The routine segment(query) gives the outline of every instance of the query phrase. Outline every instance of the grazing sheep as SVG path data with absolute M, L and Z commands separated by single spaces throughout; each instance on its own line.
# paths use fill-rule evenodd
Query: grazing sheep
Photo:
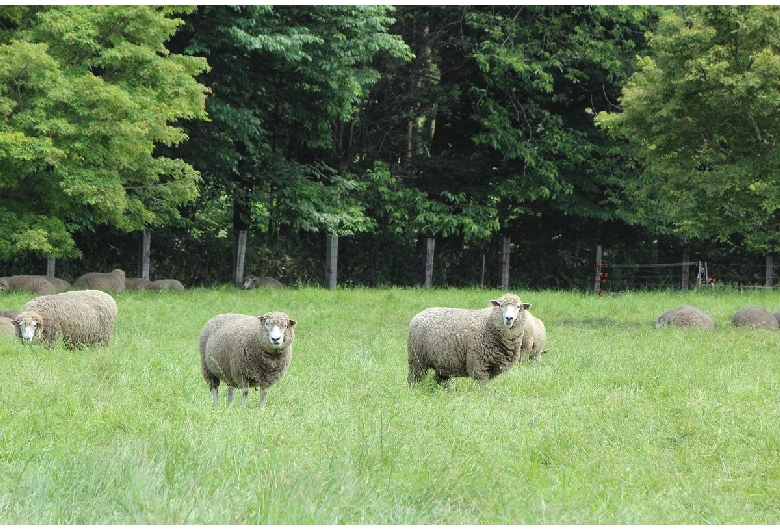
M 667 311 L 658 317 L 656 324 L 656 328 L 660 328 L 666 325 L 675 325 L 685 327 L 698 327 L 708 329 L 714 329 L 714 322 L 711 317 L 698 308 L 690 305 L 681 305 L 676 308 Z
M 37 339 L 47 346 L 52 346 L 61 338 L 67 347 L 73 348 L 78 346 L 96 343 L 107 345 L 113 333 L 117 316 L 117 306 L 112 296 L 100 290 L 77 290 L 58 294 L 39 296 L 27 303 L 14 321 L 18 337 L 24 342 L 30 342 Z
M 409 371 L 407 381 L 410 386 L 423 378 L 428 369 L 434 369 L 438 383 L 444 383 L 448 388 L 450 377 L 473 377 L 483 388 L 487 381 L 512 368 L 520 356 L 528 321 L 530 304 L 522 302 L 516 295 L 508 293 L 496 300 L 490 300 L 492 307 L 476 310 L 437 307 L 427 309 L 414 316 L 410 323 L 407 343 Z M 539 343 L 527 339 L 527 345 L 537 358 L 545 342 L 539 333 Z
M 758 328 L 777 330 L 779 328 L 778 321 L 773 314 L 761 308 L 755 307 L 746 307 L 736 312 L 732 318 L 732 324 L 736 326 L 744 326 Z
M 283 286 L 281 282 L 274 278 L 270 277 L 259 277 L 251 275 L 245 277 L 243 284 L 243 289 L 267 288 L 282 289 Z
M 149 279 L 141 278 L 125 278 L 125 290 L 144 290 L 151 282 Z
M 13 319 L 5 316 L 0 316 L 0 334 L 13 336 L 16 335 L 16 328 L 13 323 Z
M 15 291 L 30 291 L 37 295 L 54 294 L 56 291 L 55 286 L 44 277 L 36 275 L 13 275 L 15 276 L 4 277 L 0 278 L 0 290 Z
M 40 277 L 45 279 L 52 284 L 57 292 L 62 292 L 68 290 L 71 286 L 71 284 L 65 280 L 53 276 L 43 275 L 37 275 Z M 47 292 L 43 294 L 48 294 Z
M 125 291 L 125 272 L 121 269 L 115 269 L 109 273 L 90 272 L 83 274 L 73 282 L 73 286 L 76 287 L 96 290 L 111 291 Z
M 291 361 L 295 321 L 283 312 L 270 312 L 260 316 L 253 316 L 231 313 L 218 315 L 207 322 L 200 333 L 199 342 L 202 375 L 209 385 L 215 406 L 219 404 L 218 389 L 221 380 L 228 386 L 227 401 L 229 405 L 232 401 L 234 388 L 242 388 L 242 401 L 245 406 L 249 387 L 260 387 L 260 409 L 265 406 L 267 390 L 283 376 Z
M 144 287 L 147 290 L 159 290 L 172 289 L 181 291 L 185 289 L 184 285 L 178 280 L 174 279 L 162 279 L 151 282 Z

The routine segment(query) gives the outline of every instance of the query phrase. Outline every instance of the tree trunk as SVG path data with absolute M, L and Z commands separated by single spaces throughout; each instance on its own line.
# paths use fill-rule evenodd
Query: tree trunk
M 147 230 L 142 233 L 139 249 L 139 257 L 137 277 L 149 280 L 150 268 L 150 255 L 151 231 Z
M 234 240 L 233 253 L 233 284 L 240 287 L 243 283 L 246 251 L 247 245 L 248 223 L 244 220 L 248 218 L 248 212 L 241 202 L 234 200 L 233 223 Z

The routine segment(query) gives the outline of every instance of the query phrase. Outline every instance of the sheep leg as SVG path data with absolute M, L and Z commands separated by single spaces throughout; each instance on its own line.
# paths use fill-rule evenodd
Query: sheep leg
M 264 408 L 266 400 L 267 390 L 268 389 L 261 389 L 260 394 L 260 401 L 259 408 Z
M 227 403 L 228 405 L 232 403 L 234 395 L 234 391 L 233 387 L 229 386 L 228 385 L 227 392 Z
M 242 404 L 245 408 L 247 405 L 247 400 L 249 389 L 247 388 L 242 388 Z
M 218 388 L 219 387 L 212 387 L 211 389 L 211 393 L 213 397 L 214 405 L 217 406 L 219 405 Z

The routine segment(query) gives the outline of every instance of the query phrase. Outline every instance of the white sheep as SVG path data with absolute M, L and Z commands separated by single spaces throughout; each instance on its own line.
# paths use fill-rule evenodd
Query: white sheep
M 666 325 L 674 325 L 684 327 L 698 327 L 706 329 L 714 329 L 714 322 L 711 317 L 700 309 L 694 306 L 684 304 L 669 310 L 660 315 L 656 322 L 656 328 L 660 328 Z
M 161 280 L 156 280 L 149 283 L 144 286 L 144 289 L 149 290 L 163 290 L 167 289 L 180 290 L 185 290 L 184 286 L 179 280 L 173 279 L 159 279 Z
M 280 281 L 274 278 L 270 277 L 259 277 L 252 275 L 250 275 L 245 277 L 243 284 L 243 289 L 267 288 L 282 289 L 283 285 Z
M 72 286 L 69 282 L 63 279 L 57 277 L 45 275 L 39 275 L 37 276 L 46 280 L 53 285 L 57 292 L 62 292 L 67 290 Z M 40 293 L 43 294 L 49 294 L 47 293 Z
M 773 314 L 761 308 L 755 307 L 747 307 L 741 309 L 734 314 L 732 318 L 732 324 L 736 326 L 741 326 L 776 330 L 780 327 L 777 320 Z
M 90 272 L 83 274 L 72 283 L 74 287 L 89 289 L 108 291 L 125 291 L 125 272 L 121 269 L 115 269 L 109 273 Z
M 215 406 L 219 404 L 218 391 L 220 381 L 224 381 L 228 387 L 227 400 L 228 405 L 232 402 L 234 388 L 240 388 L 242 392 L 242 403 L 246 405 L 249 387 L 260 387 L 260 408 L 264 408 L 268 388 L 282 378 L 291 362 L 295 321 L 283 312 L 270 312 L 260 316 L 254 316 L 231 313 L 217 315 L 207 322 L 202 329 L 199 339 L 199 348 L 201 356 L 201 371 L 204 378 L 209 385 Z
M 15 291 L 30 291 L 37 295 L 52 294 L 56 292 L 55 286 L 43 276 L 35 275 L 13 275 L 15 276 L 4 277 L 0 278 L 0 290 Z
M 143 290 L 152 282 L 148 279 L 142 278 L 125 278 L 125 290 Z
M 52 346 L 61 338 L 67 347 L 72 348 L 83 345 L 98 343 L 107 346 L 112 336 L 118 312 L 115 300 L 107 293 L 97 290 L 83 290 L 36 297 L 25 305 L 22 312 L 14 319 L 17 335 L 23 342 L 31 342 L 37 339 L 47 346 Z
M 496 300 L 490 300 L 492 307 L 476 310 L 437 307 L 424 310 L 413 317 L 410 323 L 407 344 L 409 370 L 407 381 L 409 385 L 420 381 L 429 369 L 435 370 L 437 381 L 449 387 L 449 378 L 454 377 L 472 377 L 483 387 L 487 381 L 511 369 L 520 357 L 526 331 L 531 331 L 528 326 L 531 304 L 523 302 L 514 294 L 508 293 Z M 541 353 L 545 340 L 539 333 L 539 342 L 526 337 L 527 349 L 536 359 Z

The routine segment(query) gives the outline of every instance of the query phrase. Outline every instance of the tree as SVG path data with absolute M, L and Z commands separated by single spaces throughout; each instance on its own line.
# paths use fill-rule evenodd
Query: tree
M 156 146 L 177 144 L 187 139 L 180 128 L 170 124 L 177 119 L 204 118 L 205 89 L 194 77 L 206 69 L 205 59 L 170 54 L 163 44 L 182 22 L 172 16 L 185 10 L 176 7 L 138 6 L 8 6 L 0 9 L 0 180 L 0 259 L 24 252 L 57 257 L 79 255 L 71 234 L 105 224 L 131 231 L 162 224 L 177 215 L 176 206 L 196 197 L 199 174 L 184 161 L 156 155 Z
M 780 147 L 777 142 L 780 128 L 780 40 L 780 11 L 774 6 L 692 6 L 665 8 L 656 29 L 650 36 L 647 55 L 641 58 L 640 69 L 631 77 L 620 99 L 620 112 L 599 113 L 597 123 L 619 137 L 629 139 L 644 170 L 640 178 L 626 181 L 626 189 L 636 202 L 638 222 L 689 239 L 714 239 L 742 245 L 750 251 L 777 252 L 780 248 Z
M 342 172 L 347 164 L 338 154 L 332 164 L 325 155 L 336 144 L 333 131 L 354 118 L 367 96 L 368 89 L 379 77 L 372 63 L 383 55 L 408 56 L 407 46 L 386 31 L 393 20 L 388 16 L 389 8 L 382 6 L 203 6 L 189 18 L 186 30 L 177 40 L 177 45 L 188 54 L 207 56 L 213 69 L 203 78 L 214 93 L 207 103 L 211 122 L 194 126 L 191 130 L 193 141 L 187 147 L 188 157 L 203 173 L 213 194 L 229 196 L 233 209 L 233 229 L 238 241 L 245 240 L 247 230 L 252 226 L 270 234 L 288 233 L 298 230 L 347 234 L 373 227 L 354 193 L 358 183 Z M 233 263 L 241 264 L 244 250 L 237 244 Z M 234 280 L 240 282 L 243 271 L 234 269 Z

